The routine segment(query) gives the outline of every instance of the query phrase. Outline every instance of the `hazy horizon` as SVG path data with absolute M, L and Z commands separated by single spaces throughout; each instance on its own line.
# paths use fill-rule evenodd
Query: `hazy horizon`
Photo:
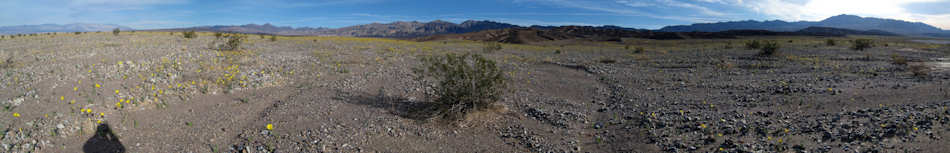
M 659 0 L 637 1 L 621 0 L 609 1 L 565 0 L 509 0 L 473 1 L 440 1 L 418 0 L 414 1 L 366 0 L 309 1 L 279 0 L 263 2 L 244 0 L 218 2 L 197 0 L 154 0 L 132 1 L 108 0 L 40 0 L 36 1 L 9 1 L 0 3 L 9 9 L 0 10 L 0 26 L 86 23 L 123 25 L 136 29 L 154 29 L 217 25 L 272 24 L 276 26 L 337 28 L 354 25 L 374 23 L 386 23 L 398 21 L 424 21 L 443 20 L 457 23 L 467 20 L 488 20 L 525 26 L 532 25 L 588 25 L 592 26 L 611 25 L 634 28 L 657 29 L 664 26 L 744 20 L 817 21 L 834 15 L 849 14 L 865 17 L 888 18 L 925 23 L 944 29 L 950 29 L 950 12 L 940 7 L 950 5 L 950 0 L 867 1 L 769 0 Z M 47 4 L 64 4 L 59 6 L 51 6 Z

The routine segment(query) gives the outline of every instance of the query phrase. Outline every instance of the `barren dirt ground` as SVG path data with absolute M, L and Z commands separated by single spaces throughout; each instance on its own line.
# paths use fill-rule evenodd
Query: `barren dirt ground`
M 0 55 L 6 63 L 0 70 L 0 133 L 0 152 L 423 152 L 856 152 L 943 152 L 950 147 L 950 110 L 950 68 L 945 67 L 950 47 L 893 37 L 872 37 L 878 46 L 862 52 L 848 49 L 850 38 L 784 37 L 755 37 L 738 40 L 654 40 L 626 39 L 622 42 L 557 41 L 531 45 L 504 44 L 502 50 L 485 52 L 482 43 L 465 41 L 418 42 L 370 38 L 326 37 L 280 37 L 275 41 L 252 34 L 239 51 L 215 51 L 208 46 L 218 41 L 211 33 L 200 33 L 199 38 L 189 39 L 163 32 L 123 32 L 116 37 L 110 33 L 58 34 L 0 39 Z M 454 124 L 413 116 L 411 109 L 428 104 L 424 86 L 413 79 L 412 68 L 418 67 L 420 56 L 467 52 L 480 53 L 499 62 L 508 79 L 508 89 L 496 109 L 468 115 L 466 120 Z M 754 39 L 778 41 L 781 47 L 777 56 L 759 56 L 757 50 L 744 49 L 743 42 Z M 927 75 L 913 75 L 914 67 L 928 67 Z M 896 56 L 907 59 L 909 64 L 893 64 Z M 838 45 L 826 46 L 825 39 L 836 39 Z

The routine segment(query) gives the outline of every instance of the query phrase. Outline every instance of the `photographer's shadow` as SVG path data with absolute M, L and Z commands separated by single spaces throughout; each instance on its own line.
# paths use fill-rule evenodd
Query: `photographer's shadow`
M 123 145 L 107 123 L 103 124 L 99 124 L 95 133 L 91 138 L 89 138 L 83 146 L 83 152 L 88 153 L 124 153 L 127 151 Z

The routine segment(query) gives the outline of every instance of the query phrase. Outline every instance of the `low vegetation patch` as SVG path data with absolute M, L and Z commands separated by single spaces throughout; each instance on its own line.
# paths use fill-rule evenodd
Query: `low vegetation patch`
M 869 48 L 873 47 L 873 41 L 870 39 L 857 39 L 853 41 L 851 49 L 855 50 L 862 51 Z
M 189 31 L 187 31 L 183 32 L 183 37 L 186 38 L 190 39 L 193 38 L 197 38 L 197 35 L 195 31 L 193 30 Z
M 489 53 L 496 51 L 503 49 L 502 48 L 501 44 L 496 42 L 487 42 L 482 45 L 484 45 L 483 50 L 484 52 Z
M 466 115 L 473 112 L 487 109 L 492 107 L 499 99 L 505 86 L 505 79 L 502 72 L 494 61 L 477 54 L 472 54 L 456 55 L 451 53 L 444 56 L 435 56 L 422 58 L 423 65 L 419 68 L 414 69 L 417 80 L 433 80 L 437 83 L 435 85 L 429 84 L 434 91 L 433 94 L 436 98 L 432 107 L 423 109 L 421 113 L 430 113 L 434 116 L 439 116 L 450 121 L 457 121 L 462 119 Z
M 907 59 L 905 57 L 894 54 L 895 55 L 891 55 L 892 60 L 892 64 L 897 65 L 907 65 L 908 63 Z
M 776 55 L 778 54 L 778 50 L 780 47 L 778 43 L 774 41 L 764 41 L 760 49 L 760 53 L 758 54 L 765 56 L 771 56 Z
M 752 40 L 747 42 L 746 41 L 745 46 L 746 48 L 752 50 L 761 48 L 762 46 L 761 42 L 758 40 Z

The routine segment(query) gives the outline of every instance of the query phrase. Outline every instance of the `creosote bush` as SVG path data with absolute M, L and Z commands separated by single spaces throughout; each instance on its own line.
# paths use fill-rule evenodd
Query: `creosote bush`
M 462 120 L 466 114 L 491 108 L 494 103 L 500 99 L 503 90 L 505 86 L 505 80 L 503 73 L 493 60 L 488 59 L 478 54 L 472 54 L 456 55 L 451 53 L 444 56 L 437 56 L 423 57 L 421 61 L 423 66 L 414 69 L 417 79 L 426 81 L 433 80 L 437 83 L 435 85 L 429 84 L 433 90 L 436 99 L 432 102 L 436 103 L 430 107 L 422 109 L 420 113 L 426 113 L 430 114 L 434 117 L 441 117 L 449 121 L 455 121 Z
M 924 64 L 916 64 L 908 66 L 908 70 L 914 75 L 912 76 L 921 77 L 927 77 L 932 70 L 933 69 L 929 66 Z
M 873 41 L 870 39 L 857 39 L 853 41 L 853 43 L 851 49 L 855 50 L 862 51 L 869 48 L 873 47 Z
M 187 31 L 183 32 L 183 37 L 186 38 L 196 38 L 197 36 L 196 32 L 193 30 L 189 31 Z
M 224 35 L 220 32 L 215 32 L 214 35 L 216 39 L 219 39 Z
M 114 30 L 113 28 L 113 34 L 116 36 L 118 36 L 120 32 L 120 29 L 119 28 L 115 28 Z
M 776 55 L 778 52 L 778 50 L 780 47 L 778 43 L 774 41 L 764 41 L 760 49 L 760 55 L 769 56 Z
M 891 56 L 892 60 L 892 64 L 897 65 L 907 65 L 908 63 L 907 59 L 905 57 L 897 55 L 898 54 L 894 54 L 892 55 Z
M 502 49 L 502 45 L 500 43 L 494 42 L 487 42 L 483 44 L 483 51 L 487 53 L 489 53 L 500 50 Z
M 218 48 L 222 50 L 229 51 L 239 50 L 242 42 L 246 37 L 247 36 L 236 34 L 229 34 L 231 35 L 223 36 L 223 37 L 227 39 L 225 43 L 221 44 Z
M 757 40 L 752 40 L 745 43 L 746 48 L 752 50 L 761 48 L 762 46 L 761 42 Z
M 837 44 L 835 40 L 833 39 L 827 39 L 825 43 L 827 46 L 835 46 Z
M 272 40 L 272 42 L 277 40 L 277 39 L 276 35 L 271 35 L 270 40 L 271 42 Z

